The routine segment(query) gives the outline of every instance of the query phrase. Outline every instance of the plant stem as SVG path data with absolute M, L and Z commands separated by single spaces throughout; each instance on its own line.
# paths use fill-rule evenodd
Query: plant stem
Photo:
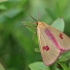
M 62 66 L 63 70 L 69 70 L 69 69 L 64 62 L 60 62 L 58 63 Z

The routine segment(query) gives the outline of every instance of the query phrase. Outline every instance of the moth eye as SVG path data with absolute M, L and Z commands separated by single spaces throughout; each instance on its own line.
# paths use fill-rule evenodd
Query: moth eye
M 49 47 L 47 46 L 43 46 L 43 48 L 41 49 L 48 51 L 49 49 Z
M 63 38 L 62 34 L 61 33 L 59 36 L 62 40 Z

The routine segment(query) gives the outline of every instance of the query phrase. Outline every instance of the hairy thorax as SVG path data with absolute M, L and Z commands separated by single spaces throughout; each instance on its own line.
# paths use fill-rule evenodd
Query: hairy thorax
M 38 22 L 37 28 L 43 28 L 43 29 L 46 29 L 46 26 L 48 27 L 48 25 L 43 22 Z M 46 25 L 46 26 L 45 25 Z

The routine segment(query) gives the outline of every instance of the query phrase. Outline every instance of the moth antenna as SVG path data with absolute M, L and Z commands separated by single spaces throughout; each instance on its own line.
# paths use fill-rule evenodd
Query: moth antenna
M 32 40 L 33 40 L 35 36 L 37 33 L 38 32 L 35 32 L 32 38 Z
M 39 22 L 30 14 L 29 14 L 31 18 L 37 22 Z

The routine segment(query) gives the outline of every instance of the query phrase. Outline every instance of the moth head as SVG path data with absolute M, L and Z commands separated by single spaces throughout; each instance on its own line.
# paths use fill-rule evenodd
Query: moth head
M 30 15 L 32 19 L 36 21 L 37 28 L 41 28 L 39 27 L 43 28 L 44 27 L 45 29 L 44 24 L 45 26 L 44 22 L 39 22 L 39 17 L 38 20 L 36 19 L 31 15 Z
M 39 22 L 38 20 L 37 25 L 37 27 L 42 27 L 43 29 L 44 23 L 45 22 Z

